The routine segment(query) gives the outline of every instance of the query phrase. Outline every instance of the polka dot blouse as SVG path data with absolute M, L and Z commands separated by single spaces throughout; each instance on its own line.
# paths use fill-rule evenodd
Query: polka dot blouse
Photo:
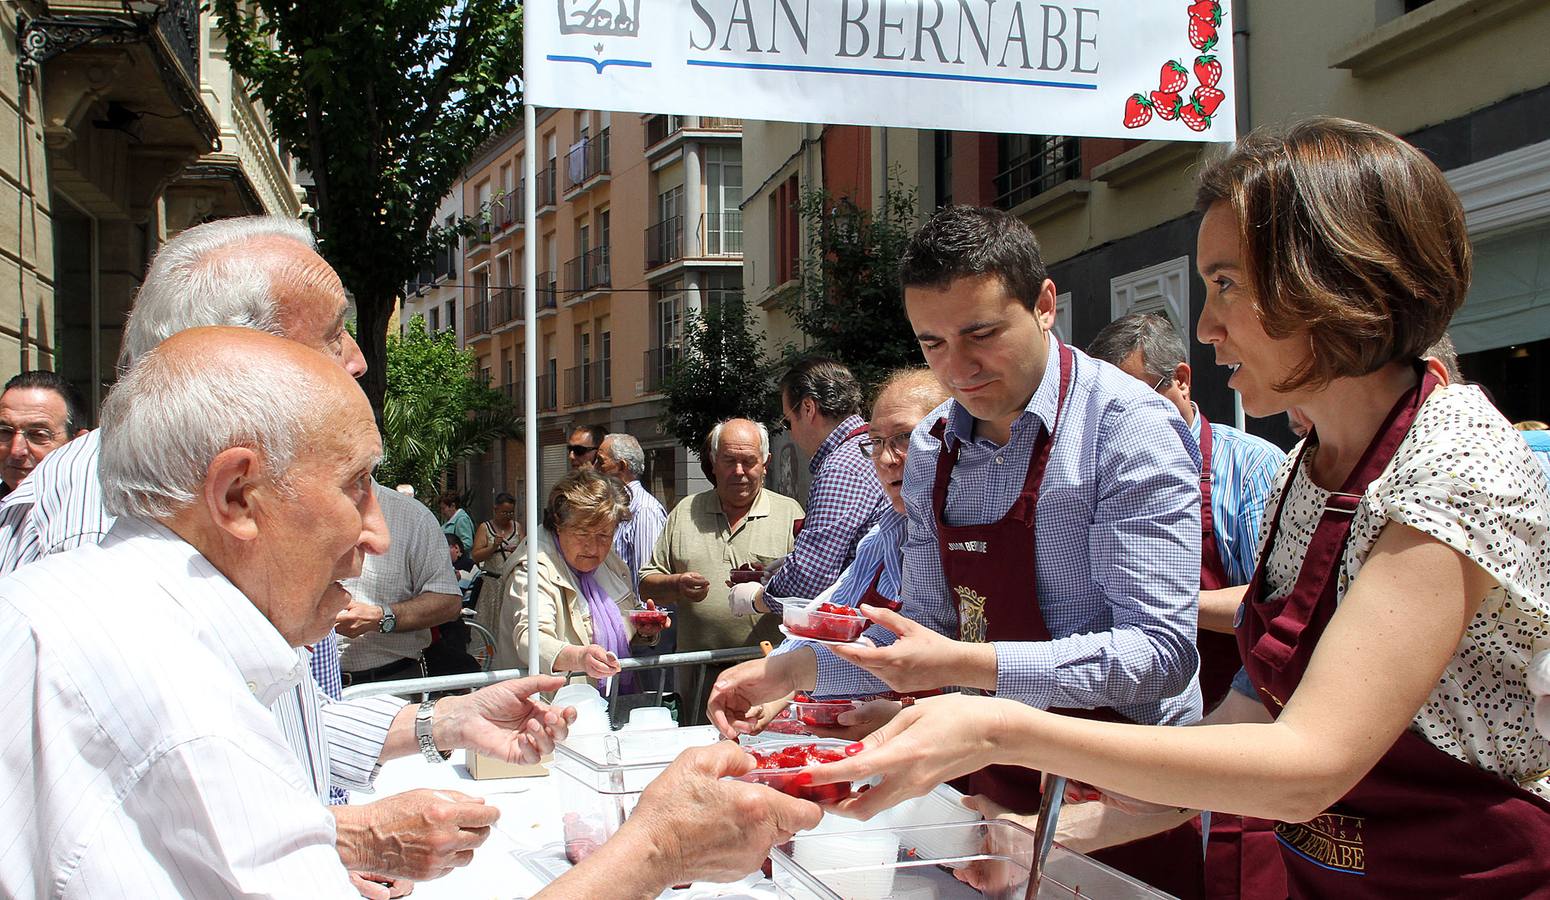
M 1389 520 L 1422 531 L 1469 558 L 1496 579 L 1430 696 L 1410 727 L 1435 747 L 1461 760 L 1514 781 L 1550 800 L 1550 742 L 1534 728 L 1533 702 L 1525 684 L 1526 667 L 1535 650 L 1550 649 L 1550 503 L 1545 477 L 1519 435 L 1474 386 L 1449 386 L 1430 395 L 1387 469 L 1370 486 L 1355 516 L 1339 574 L 1337 596 L 1343 597 Z M 1307 473 L 1312 453 L 1291 482 L 1279 536 L 1267 569 L 1267 596 L 1278 597 L 1290 591 L 1329 492 L 1317 487 Z M 1277 484 L 1285 486 L 1295 452 L 1283 466 Z M 1266 514 L 1260 537 L 1262 546 L 1271 516 Z

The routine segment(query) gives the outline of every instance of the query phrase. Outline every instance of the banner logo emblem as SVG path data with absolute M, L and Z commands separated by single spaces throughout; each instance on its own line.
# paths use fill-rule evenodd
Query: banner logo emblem
M 606 37 L 637 37 L 639 32 L 639 0 L 558 0 L 560 31 L 562 35 L 582 34 Z

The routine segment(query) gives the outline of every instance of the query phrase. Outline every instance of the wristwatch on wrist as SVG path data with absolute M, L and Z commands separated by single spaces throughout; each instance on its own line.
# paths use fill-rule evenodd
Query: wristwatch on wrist
M 421 703 L 415 717 L 415 734 L 420 750 L 427 761 L 433 763 L 443 762 L 450 757 L 450 751 L 441 751 L 436 748 L 432 734 L 433 728 L 433 712 L 437 700 L 430 700 Z
M 382 617 L 379 622 L 378 629 L 379 633 L 389 633 L 393 632 L 396 626 L 396 616 L 390 606 L 385 605 L 381 607 L 382 609 Z

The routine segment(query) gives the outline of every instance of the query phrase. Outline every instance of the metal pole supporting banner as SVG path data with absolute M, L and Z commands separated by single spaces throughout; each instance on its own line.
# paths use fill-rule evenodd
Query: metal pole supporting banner
M 524 388 L 525 404 L 524 471 L 526 498 L 525 509 L 526 544 L 530 559 L 535 555 L 538 537 L 539 480 L 538 471 L 539 443 L 537 382 L 537 358 L 539 343 L 536 320 L 537 298 L 536 267 L 536 197 L 538 190 L 536 179 L 536 112 L 533 104 L 524 102 L 524 153 L 523 157 L 524 201 L 524 258 L 523 262 L 524 304 Z M 526 620 L 528 624 L 527 672 L 535 675 L 541 673 L 537 621 L 538 583 L 534 576 L 526 579 Z

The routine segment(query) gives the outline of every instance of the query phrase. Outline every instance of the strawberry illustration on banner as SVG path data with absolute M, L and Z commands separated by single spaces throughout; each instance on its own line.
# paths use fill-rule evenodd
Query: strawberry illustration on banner
M 1219 83 L 1223 73 L 1222 66 L 1215 56 L 1201 55 L 1195 60 L 1194 71 L 1199 82 L 1203 86 L 1215 88 Z
M 1123 123 L 1126 128 L 1138 128 L 1146 124 L 1151 120 L 1153 113 L 1152 104 L 1139 93 L 1131 96 L 1126 103 Z
M 1223 64 L 1211 52 L 1218 44 L 1224 9 L 1218 0 L 1196 0 L 1185 7 L 1185 36 L 1190 46 L 1199 51 L 1192 66 L 1196 87 L 1188 91 L 1191 72 L 1179 59 L 1169 59 L 1161 64 L 1158 89 L 1134 94 L 1126 101 L 1122 121 L 1126 128 L 1135 129 L 1147 125 L 1154 116 L 1165 121 L 1178 121 L 1193 132 L 1203 132 L 1210 129 L 1213 118 L 1227 98 L 1226 92 L 1219 86 L 1224 74 Z
M 1162 66 L 1158 91 L 1165 94 L 1179 94 L 1188 85 L 1189 73 L 1179 61 L 1170 60 Z

